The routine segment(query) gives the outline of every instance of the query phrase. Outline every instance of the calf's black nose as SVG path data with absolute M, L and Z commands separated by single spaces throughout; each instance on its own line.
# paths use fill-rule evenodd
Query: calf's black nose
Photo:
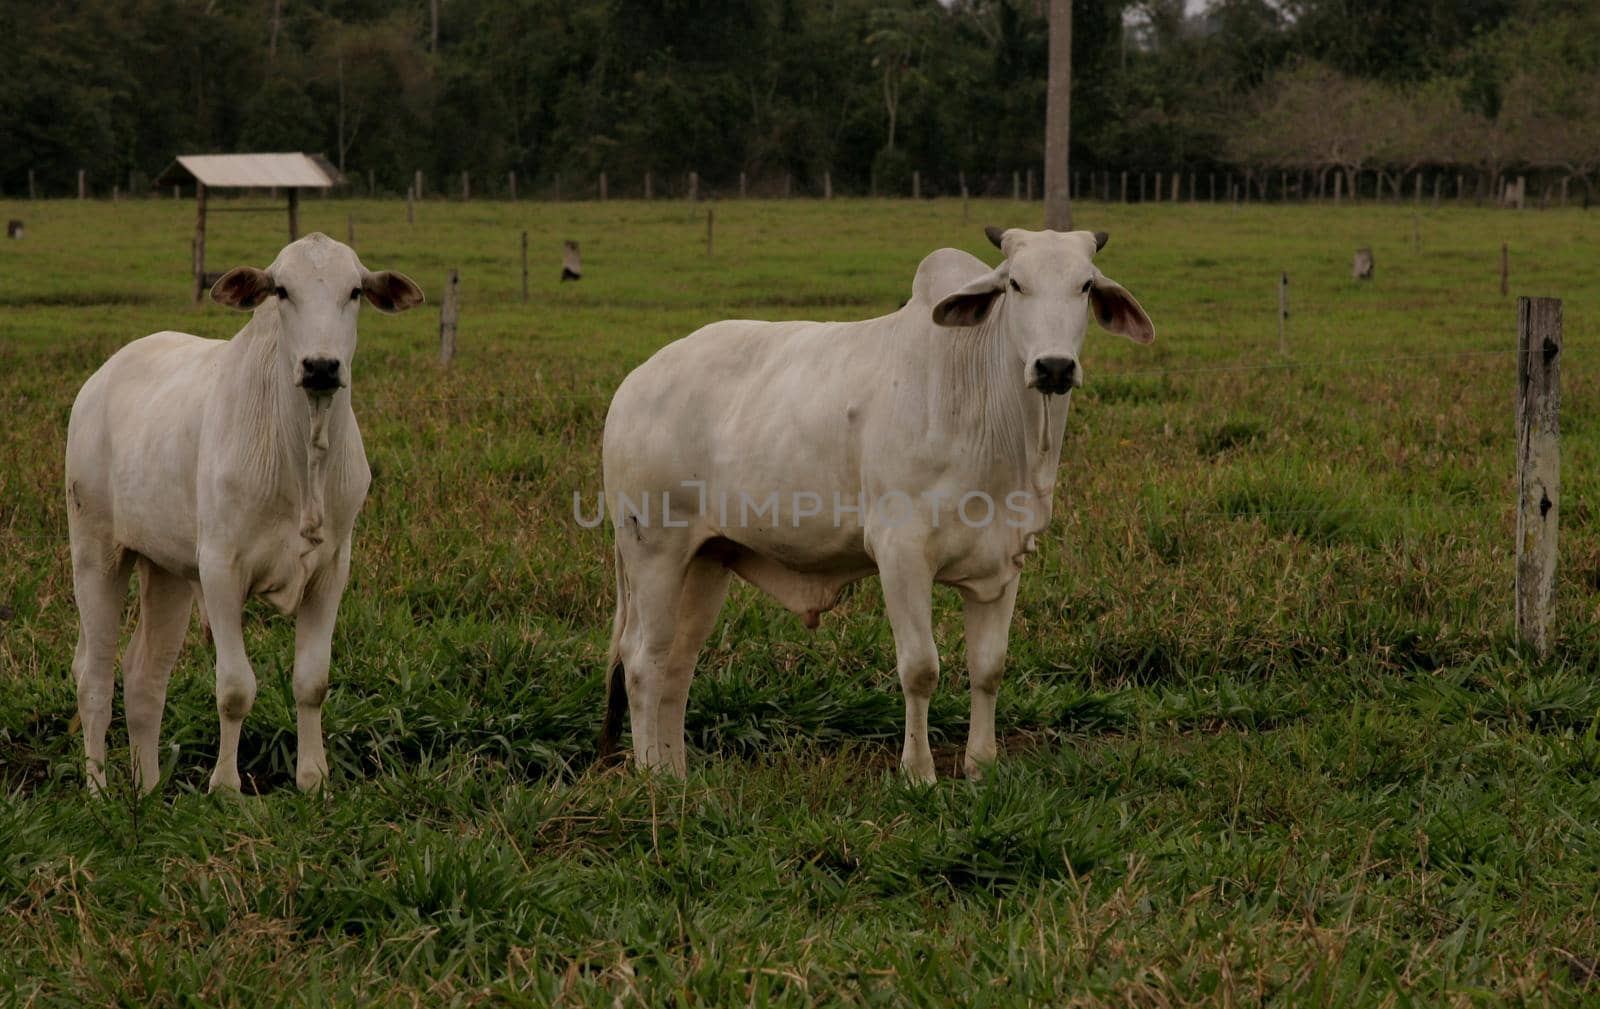
M 314 392 L 331 392 L 341 387 L 340 372 L 340 362 L 335 358 L 302 358 L 302 369 L 301 384 L 306 390 Z
M 1075 360 L 1065 357 L 1054 356 L 1037 358 L 1034 363 L 1035 387 L 1044 393 L 1057 395 L 1066 393 L 1076 384 L 1077 364 Z

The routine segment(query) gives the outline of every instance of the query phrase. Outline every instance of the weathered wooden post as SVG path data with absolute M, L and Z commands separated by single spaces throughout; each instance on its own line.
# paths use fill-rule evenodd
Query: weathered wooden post
M 1120 202 L 1126 204 L 1128 201 L 1128 174 L 1126 170 L 1123 170 L 1120 175 Z
M 742 171 L 739 174 L 739 198 L 744 200 L 747 196 L 748 180 L 746 172 Z
M 647 201 L 653 198 L 653 179 L 652 172 L 646 171 L 644 177 L 644 197 Z
M 599 190 L 599 200 L 605 203 L 608 199 L 608 182 L 607 173 L 603 171 L 599 174 L 598 184 Z
M 414 173 L 413 188 L 415 199 L 420 200 L 423 198 L 423 172 L 417 169 Z
M 1503 298 L 1509 294 L 1509 257 L 1508 244 L 1503 242 L 1500 257 L 1500 292 Z
M 1416 176 L 1415 180 L 1414 195 L 1414 203 L 1420 206 L 1422 200 L 1423 190 L 1423 174 L 1419 171 Z
M 692 203 L 698 201 L 698 193 L 699 179 L 697 171 L 690 171 L 688 178 L 688 200 Z
M 1287 321 L 1289 313 L 1289 279 L 1285 270 L 1280 273 L 1279 293 L 1279 334 L 1280 354 L 1288 355 L 1287 336 Z
M 783 191 L 783 196 L 786 200 L 792 196 L 793 184 L 793 174 L 787 171 L 784 176 Z
M 525 229 L 521 234 L 521 287 L 522 301 L 526 304 L 529 300 L 529 276 L 528 253 L 528 234 Z
M 1139 186 L 1139 202 L 1143 203 L 1147 201 L 1146 186 L 1146 173 L 1142 172 L 1138 172 Z
M 81 168 L 77 172 L 77 195 L 79 200 L 85 200 L 87 196 L 86 177 L 86 170 Z
M 113 184 L 112 198 L 113 202 L 120 202 L 121 195 L 120 186 L 121 185 Z
M 1563 319 L 1561 299 L 1520 297 L 1518 301 L 1518 381 L 1517 414 L 1518 440 L 1517 464 L 1518 500 L 1515 593 L 1516 623 L 1519 637 L 1542 657 L 1548 652 L 1553 630 L 1552 608 L 1557 558 L 1560 476 L 1559 441 L 1560 359 Z
M 205 260 L 207 189 L 205 184 L 196 180 L 196 206 L 197 212 L 195 230 L 192 242 L 193 265 L 195 285 L 194 300 L 196 304 L 201 303 L 206 292 L 204 264 Z
M 824 193 L 824 200 L 830 200 L 833 198 L 833 191 L 831 179 L 831 170 L 825 170 L 823 175 Z
M 173 185 L 173 197 L 175 201 L 181 199 L 181 185 Z
M 1563 209 L 1568 205 L 1569 185 L 1569 178 L 1565 177 L 1561 180 L 1560 193 L 1560 205 Z
M 517 174 L 515 170 L 508 171 L 508 185 L 509 197 L 512 202 L 518 201 L 517 186 Z
M 708 207 L 706 222 L 706 254 L 709 258 L 713 254 L 714 208 Z
M 299 230 L 299 187 L 287 187 L 288 205 L 288 217 L 289 239 L 291 243 L 298 238 Z
M 920 170 L 913 170 L 912 177 L 912 197 L 915 201 L 920 199 Z M 1030 180 L 1030 199 L 1031 197 L 1031 170 L 1029 174 Z
M 1171 178 L 1171 184 L 1170 201 L 1177 204 L 1181 199 L 1181 186 L 1182 178 L 1180 172 L 1173 172 Z
M 469 201 L 471 196 L 469 174 L 466 170 L 461 173 L 461 192 L 463 201 Z
M 455 354 L 458 313 L 459 281 L 458 270 L 452 269 L 444 292 L 440 314 L 440 361 L 442 365 L 450 364 Z
M 1021 185 L 1020 172 L 1013 171 L 1013 200 L 1021 200 Z
M 1336 207 L 1342 203 L 1343 189 L 1343 176 L 1342 172 L 1335 171 L 1334 200 Z

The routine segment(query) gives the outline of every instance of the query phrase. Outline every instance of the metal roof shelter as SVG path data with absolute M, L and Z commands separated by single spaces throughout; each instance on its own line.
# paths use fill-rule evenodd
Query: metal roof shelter
M 208 274 L 205 269 L 205 250 L 208 190 L 214 188 L 281 188 L 286 190 L 290 242 L 298 238 L 298 206 L 300 189 L 327 189 L 345 182 L 343 175 L 323 156 L 300 153 L 253 153 L 249 154 L 181 155 L 153 181 L 156 186 L 177 185 L 193 182 L 196 191 L 197 213 L 193 247 L 194 297 L 198 303 L 220 274 Z M 218 207 L 213 212 L 251 212 L 276 211 L 270 207 Z

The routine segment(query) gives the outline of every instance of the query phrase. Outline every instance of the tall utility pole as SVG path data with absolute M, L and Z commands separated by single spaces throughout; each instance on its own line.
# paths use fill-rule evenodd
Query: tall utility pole
M 1071 0 L 1049 0 L 1049 59 L 1045 140 L 1044 193 L 1046 230 L 1071 231 L 1069 152 L 1071 81 Z

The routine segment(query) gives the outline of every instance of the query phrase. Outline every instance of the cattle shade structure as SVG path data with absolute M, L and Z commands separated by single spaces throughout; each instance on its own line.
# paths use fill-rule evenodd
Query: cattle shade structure
M 345 183 L 344 176 L 324 156 L 299 153 L 253 153 L 245 154 L 181 155 L 153 181 L 156 187 L 194 183 L 197 212 L 192 253 L 194 302 L 199 303 L 221 274 L 208 274 L 205 269 L 205 249 L 208 211 L 207 196 L 210 189 L 286 189 L 287 195 L 288 231 L 291 243 L 298 238 L 298 205 L 300 189 L 326 189 Z M 214 208 L 213 212 L 260 212 L 275 210 L 269 207 Z

